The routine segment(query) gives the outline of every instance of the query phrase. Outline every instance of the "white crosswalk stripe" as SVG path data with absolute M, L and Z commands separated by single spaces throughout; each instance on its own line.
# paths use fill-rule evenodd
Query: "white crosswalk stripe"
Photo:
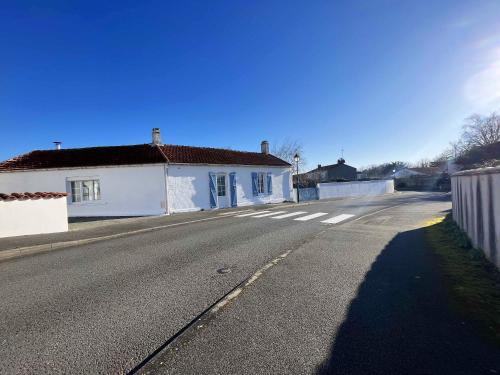
M 264 211 L 257 211 L 249 213 L 238 215 L 234 216 L 237 217 L 245 217 L 255 215 L 266 213 L 270 212 L 271 211 L 266 211 L 262 210 Z
M 328 213 L 321 212 L 317 212 L 319 213 L 316 213 L 301 217 L 297 218 L 293 219 L 295 220 L 298 221 L 307 221 L 316 218 L 326 215 L 328 215 Z
M 331 224 L 335 224 L 344 221 L 356 215 L 348 214 L 340 214 L 342 215 L 335 216 L 329 219 L 321 221 L 321 223 Z
M 282 219 L 287 218 L 304 214 L 308 213 L 307 212 L 301 211 L 296 211 L 298 212 L 293 212 L 286 214 L 278 216 L 273 216 L 272 219 Z
M 259 218 L 271 216 L 284 213 L 287 211 L 276 211 L 274 212 L 266 213 L 258 215 L 251 216 L 254 218 Z
M 233 211 L 221 213 L 219 213 L 219 216 L 226 216 L 240 214 L 244 212 L 254 211 L 250 209 L 245 209 L 247 210 Z

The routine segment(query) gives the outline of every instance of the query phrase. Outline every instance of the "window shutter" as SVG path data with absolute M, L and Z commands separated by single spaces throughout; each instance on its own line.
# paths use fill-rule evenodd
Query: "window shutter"
M 258 175 L 256 172 L 252 172 L 251 174 L 252 178 L 252 187 L 253 195 L 256 196 L 258 195 L 258 190 L 259 192 L 258 185 Z
M 267 190 L 268 194 L 272 194 L 272 174 L 270 171 L 267 175 Z
M 229 175 L 230 185 L 230 191 L 231 205 L 232 207 L 236 207 L 237 205 L 237 191 L 236 178 L 236 174 L 235 172 L 231 172 Z
M 70 204 L 71 204 L 72 200 L 72 196 L 71 181 L 66 180 L 66 193 L 68 194 L 67 197 L 67 203 Z
M 209 172 L 209 179 L 210 199 L 210 207 L 214 209 L 217 205 L 217 187 L 216 174 L 212 172 Z

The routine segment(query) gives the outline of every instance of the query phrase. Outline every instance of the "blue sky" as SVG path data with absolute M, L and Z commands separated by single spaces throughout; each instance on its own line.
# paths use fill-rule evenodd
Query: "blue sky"
M 464 117 L 474 112 L 487 113 L 500 108 L 500 1 L 403 1 L 393 0 L 325 1 L 147 1 L 13 1 L 0 8 L 0 38 L 2 49 L 0 64 L 0 160 L 31 150 L 52 148 L 52 140 L 63 140 L 63 147 L 149 143 L 151 127 L 161 127 L 164 143 L 258 150 L 262 138 L 277 144 L 286 138 L 301 140 L 309 166 L 335 162 L 343 147 L 347 162 L 357 167 L 396 159 L 414 161 L 437 154 L 458 136 Z

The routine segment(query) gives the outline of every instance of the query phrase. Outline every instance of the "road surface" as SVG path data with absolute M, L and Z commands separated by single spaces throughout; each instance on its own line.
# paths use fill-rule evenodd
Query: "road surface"
M 450 208 L 449 197 L 439 194 L 398 193 L 390 196 L 324 201 L 290 207 L 271 207 L 260 211 L 214 212 L 213 219 L 0 263 L 0 326 L 1 330 L 0 373 L 126 373 L 131 371 L 149 373 L 407 373 L 451 372 L 466 373 L 499 371 L 499 352 L 481 341 L 449 307 L 431 256 L 425 249 L 421 227 L 427 219 L 441 215 Z M 253 283 L 245 286 L 253 274 Z

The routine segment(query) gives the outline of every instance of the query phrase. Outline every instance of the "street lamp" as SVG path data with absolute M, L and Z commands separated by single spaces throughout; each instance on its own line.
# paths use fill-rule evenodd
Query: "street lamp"
M 299 165 L 300 157 L 298 153 L 296 153 L 294 157 L 294 160 L 296 164 L 296 168 L 297 184 L 297 203 L 299 203 Z

